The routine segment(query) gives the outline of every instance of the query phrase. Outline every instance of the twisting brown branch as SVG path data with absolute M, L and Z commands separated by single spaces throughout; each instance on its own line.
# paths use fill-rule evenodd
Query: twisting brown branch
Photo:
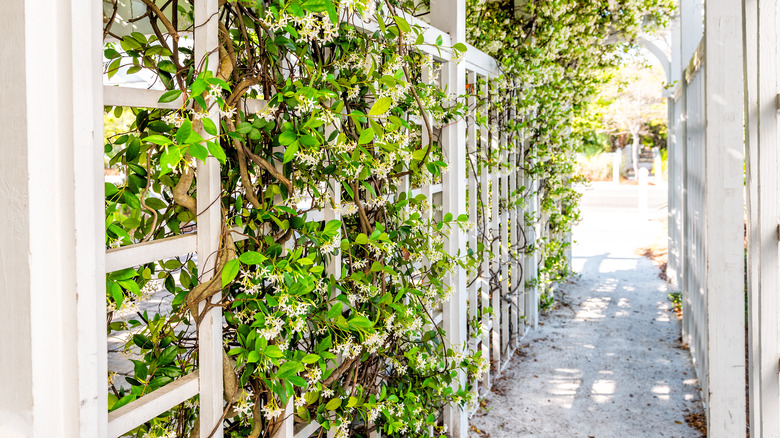
M 244 187 L 247 200 L 249 200 L 253 207 L 257 209 L 261 208 L 261 204 L 255 193 L 255 189 L 248 172 L 244 148 L 240 141 L 232 137 L 231 136 L 232 143 L 236 150 L 238 155 L 238 159 L 241 182 Z M 227 117 L 225 121 L 227 128 L 231 131 L 235 131 L 235 126 L 231 118 Z
M 140 202 L 143 208 L 149 211 L 153 216 L 153 221 L 149 231 L 142 240 L 142 242 L 148 241 L 154 234 L 157 225 L 158 219 L 158 214 L 156 210 L 152 208 L 147 205 L 145 199 L 148 192 L 150 188 L 152 178 L 151 177 L 151 171 L 150 167 L 152 152 L 153 148 L 149 148 L 147 153 L 146 174 L 147 183 L 141 194 L 140 198 Z
M 172 190 L 173 198 L 175 203 L 187 209 L 195 216 L 197 216 L 197 204 L 195 198 L 188 194 L 193 182 L 195 174 L 194 170 L 190 165 L 191 158 L 189 154 L 185 154 L 184 167 L 182 174 L 178 182 Z
M 178 33 L 176 29 L 160 9 L 153 0 L 142 0 L 147 7 L 151 9 L 163 24 L 174 39 L 178 41 L 179 37 Z
M 250 158 L 250 160 L 264 169 L 275 178 L 282 183 L 288 188 L 289 193 L 293 193 L 293 186 L 289 179 L 288 179 L 271 164 L 263 158 L 256 155 L 249 150 L 249 149 L 242 145 L 244 149 L 244 153 Z

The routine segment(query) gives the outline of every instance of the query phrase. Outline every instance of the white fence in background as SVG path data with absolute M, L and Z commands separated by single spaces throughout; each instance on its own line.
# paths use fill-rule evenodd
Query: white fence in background
M 706 9 L 696 0 L 681 0 L 679 18 L 673 27 L 673 77 L 678 87 L 670 104 L 669 181 L 669 271 L 672 282 L 683 292 L 683 342 L 690 346 L 708 420 L 708 432 L 710 437 L 730 437 L 745 436 L 746 425 L 745 368 L 744 263 L 743 232 L 744 206 L 743 184 L 742 53 L 742 4 L 725 0 L 706 0 Z M 773 216 L 775 231 L 777 216 Z

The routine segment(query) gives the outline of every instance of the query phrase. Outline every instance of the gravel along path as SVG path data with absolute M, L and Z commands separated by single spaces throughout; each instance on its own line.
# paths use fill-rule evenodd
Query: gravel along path
M 698 386 L 689 354 L 680 344 L 680 323 L 667 296 L 669 291 L 653 261 L 641 255 L 648 248 L 665 249 L 666 186 L 649 187 L 649 219 L 638 218 L 637 186 L 615 186 L 608 183 L 594 183 L 585 193 L 583 200 L 583 220 L 574 230 L 573 268 L 580 276 L 558 288 L 556 308 L 542 317 L 543 325 L 523 339 L 514 362 L 498 380 L 471 419 L 471 437 L 581 437 L 585 438 L 638 437 L 701 437 L 702 433 L 688 425 L 685 420 L 702 412 Z

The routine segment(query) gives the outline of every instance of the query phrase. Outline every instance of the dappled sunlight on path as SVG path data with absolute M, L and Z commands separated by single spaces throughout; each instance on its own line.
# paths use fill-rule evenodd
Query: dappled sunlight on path
M 700 434 L 685 423 L 687 414 L 700 411 L 699 390 L 688 352 L 679 344 L 680 323 L 668 299 L 666 285 L 658 276 L 658 269 L 651 260 L 637 254 L 637 249 L 657 244 L 657 238 L 664 230 L 665 187 L 651 188 L 651 212 L 656 212 L 650 221 L 637 222 L 635 213 L 636 202 L 630 200 L 632 188 L 598 185 L 584 197 L 583 222 L 576 228 L 573 269 L 581 275 L 557 289 L 558 307 L 542 318 L 543 324 L 525 339 L 514 363 L 494 385 L 481 410 L 472 417 L 472 437 L 694 437 Z

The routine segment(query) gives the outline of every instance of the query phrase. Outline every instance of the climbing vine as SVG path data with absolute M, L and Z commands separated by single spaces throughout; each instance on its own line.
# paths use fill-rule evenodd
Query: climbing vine
M 442 279 L 456 267 L 468 264 L 468 254 L 448 254 L 443 245 L 452 229 L 466 226 L 468 217 L 437 211 L 431 199 L 401 189 L 401 183 L 414 187 L 439 181 L 446 166 L 438 140 L 440 127 L 463 115 L 464 108 L 435 83 L 436 64 L 417 50 L 421 31 L 396 14 L 393 5 L 366 0 L 219 2 L 219 65 L 212 69 L 195 56 L 185 34 L 193 29 L 192 3 L 171 1 L 165 11 L 145 0 L 152 37 L 136 32 L 127 35 L 113 34 L 110 20 L 106 25 L 106 74 L 111 77 L 126 66 L 129 74 L 148 71 L 167 88 L 160 102 L 182 102 L 176 110 L 108 108 L 118 120 L 133 112 L 128 127 L 107 137 L 109 164 L 125 172 L 125 181 L 106 185 L 107 247 L 118 247 L 193 231 L 204 195 L 195 194 L 195 166 L 212 156 L 221 162 L 221 196 L 214 200 L 223 212 L 221 245 L 218 253 L 204 255 L 217 266 L 213 272 L 199 272 L 192 257 L 177 258 L 108 274 L 109 332 L 134 329 L 126 348 L 139 354 L 131 377 L 111 385 L 110 407 L 112 411 L 194 370 L 197 363 L 195 327 L 210 307 L 221 306 L 225 315 L 224 342 L 225 431 L 228 436 L 270 436 L 279 426 L 284 408 L 291 399 L 299 421 L 316 421 L 339 437 L 364 436 L 376 428 L 392 436 L 425 436 L 443 432 L 440 419 L 443 405 L 469 403 L 474 395 L 454 378 L 460 371 L 474 379 L 488 366 L 480 354 L 449 343 L 433 316 L 451 292 Z M 198 429 L 197 404 L 188 402 L 129 433 L 134 436 L 184 436 Z M 170 311 L 149 315 L 138 308 L 162 285 L 173 297 Z M 342 219 L 310 219 L 316 212 L 328 208 L 339 213 Z M 354 24 L 377 21 L 375 32 Z M 466 46 L 440 47 L 458 54 Z M 433 80 L 422 81 L 423 69 L 432 73 Z M 249 112 L 248 99 L 260 106 Z M 221 292 L 217 304 L 208 300 Z
M 108 335 L 131 332 L 124 349 L 134 356 L 132 374 L 119 383 L 110 376 L 109 410 L 115 410 L 197 369 L 197 324 L 212 306 L 223 308 L 225 426 L 226 436 L 271 437 L 283 419 L 283 408 L 292 400 L 297 421 L 315 421 L 339 437 L 362 436 L 379 429 L 383 435 L 424 437 L 446 433 L 441 420 L 443 406 L 473 404 L 474 394 L 456 375 L 475 382 L 490 364 L 479 353 L 448 342 L 434 316 L 451 291 L 442 279 L 456 268 L 475 270 L 490 253 L 484 224 L 480 250 L 457 255 L 446 252 L 445 242 L 452 231 L 477 226 L 476 219 L 441 211 L 425 195 L 413 195 L 409 188 L 440 182 L 447 165 L 439 140 L 442 127 L 465 115 L 467 96 L 450 96 L 437 79 L 438 64 L 420 51 L 422 29 L 402 18 L 396 7 L 425 17 L 426 2 L 355 0 L 294 0 L 220 1 L 217 66 L 194 56 L 191 35 L 195 28 L 192 0 L 142 1 L 146 8 L 132 20 L 148 22 L 150 33 L 118 31 L 118 2 L 109 2 L 104 19 L 106 74 L 147 74 L 166 90 L 160 101 L 172 109 L 106 108 L 115 125 L 107 132 L 106 163 L 124 176 L 120 182 L 106 184 L 106 247 L 113 248 L 193 232 L 206 195 L 196 193 L 195 167 L 213 158 L 221 162 L 221 195 L 204 201 L 218 205 L 222 213 L 220 248 L 215 254 L 201 254 L 214 269 L 200 273 L 194 256 L 179 257 L 107 274 Z M 507 76 L 479 101 L 495 112 L 512 106 L 519 117 L 497 121 L 509 135 L 526 145 L 515 163 L 501 163 L 498 150 L 488 160 L 493 168 L 519 168 L 543 183 L 539 189 L 549 237 L 540 246 L 516 249 L 545 253 L 547 281 L 565 276 L 561 238 L 577 216 L 567 124 L 573 112 L 582 111 L 602 67 L 619 62 L 612 47 L 591 48 L 614 27 L 629 37 L 638 30 L 637 10 L 656 4 L 659 23 L 667 5 L 659 0 L 627 5 L 618 19 L 604 17 L 604 6 L 530 1 L 516 17 L 507 1 L 487 3 L 469 0 L 469 42 L 499 58 Z M 129 436 L 194 436 L 200 425 L 194 399 L 129 432 Z M 171 297 L 168 310 L 150 314 L 139 307 L 163 287 Z M 501 201 L 502 208 L 524 203 L 529 187 Z M 438 48 L 460 57 L 466 46 L 442 47 Z M 490 114 L 479 114 L 477 124 L 491 124 Z M 322 209 L 339 213 L 337 218 L 321 217 Z
M 521 88 L 518 98 L 506 104 L 518 107 L 518 112 L 528 115 L 520 127 L 527 146 L 518 165 L 540 182 L 538 189 L 543 213 L 541 218 L 531 216 L 530 221 L 542 220 L 549 233 L 534 249 L 543 255 L 541 282 L 549 283 L 562 280 L 569 275 L 565 254 L 568 244 L 562 238 L 579 219 L 578 194 L 572 184 L 579 182 L 574 176 L 573 158 L 578 146 L 577 137 L 570 134 L 574 119 L 588 117 L 590 101 L 612 71 L 624 62 L 624 53 L 630 49 L 638 36 L 652 33 L 666 26 L 675 6 L 673 0 L 640 0 L 572 2 L 568 1 L 506 0 L 487 2 L 483 0 L 467 0 L 467 33 L 469 42 L 499 60 L 507 77 L 513 78 Z

